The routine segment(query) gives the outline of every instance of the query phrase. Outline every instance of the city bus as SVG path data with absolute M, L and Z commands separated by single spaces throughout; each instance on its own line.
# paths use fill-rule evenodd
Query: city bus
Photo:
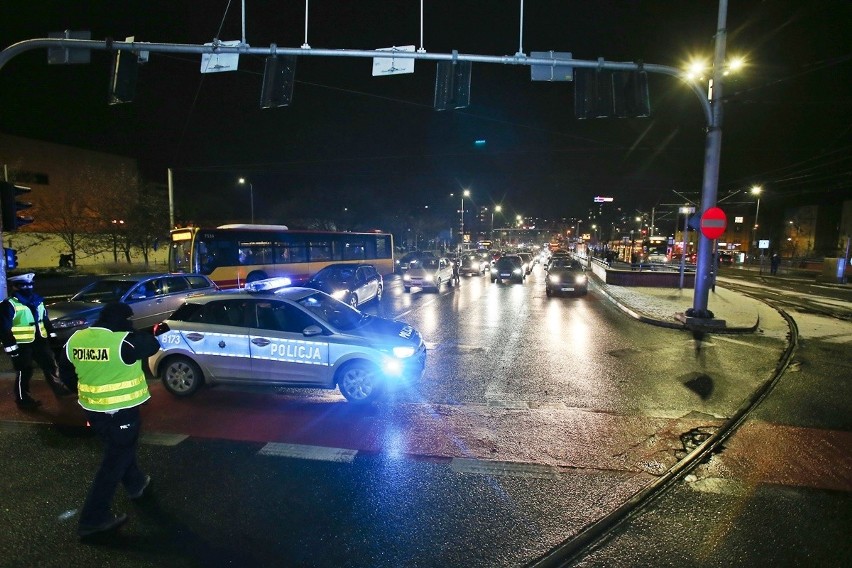
M 363 233 L 303 230 L 290 230 L 283 225 L 230 224 L 213 228 L 191 227 L 173 229 L 170 233 L 169 270 L 173 272 L 197 272 L 208 276 L 222 289 L 245 287 L 246 283 L 273 277 L 287 277 L 296 285 L 303 283 L 319 270 L 332 263 L 370 263 L 383 275 L 392 274 L 394 267 L 394 250 L 392 234 L 377 232 Z

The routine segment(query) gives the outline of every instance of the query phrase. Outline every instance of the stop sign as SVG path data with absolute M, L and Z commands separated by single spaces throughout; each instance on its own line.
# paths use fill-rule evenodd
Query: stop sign
M 723 210 L 717 207 L 712 207 L 705 211 L 701 218 L 700 227 L 702 234 L 709 239 L 715 239 L 721 236 L 725 231 L 727 224 L 726 216 Z

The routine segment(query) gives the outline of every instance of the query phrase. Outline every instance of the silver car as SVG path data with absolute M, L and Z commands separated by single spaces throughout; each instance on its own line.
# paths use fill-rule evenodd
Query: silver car
M 148 273 L 105 277 L 92 282 L 66 301 L 53 303 L 46 306 L 51 322 L 58 335 L 54 347 L 61 347 L 75 331 L 88 327 L 96 321 L 105 303 L 114 302 L 122 302 L 130 305 L 133 310 L 131 321 L 135 329 L 146 329 L 164 320 L 176 310 L 190 295 L 215 291 L 217 287 L 208 277 L 198 274 L 190 274 Z
M 425 369 L 426 349 L 420 333 L 407 324 L 362 313 L 320 291 L 298 287 L 265 291 L 263 280 L 247 285 L 247 290 L 228 291 L 191 298 L 166 321 L 155 326 L 154 332 L 163 348 L 149 360 L 151 371 L 161 378 L 167 390 L 177 396 L 189 396 L 203 384 L 214 385 L 219 383 L 339 389 L 345 398 L 354 403 L 366 403 L 376 400 L 384 392 L 419 381 Z
M 403 284 L 405 292 L 410 292 L 411 287 L 418 287 L 424 290 L 431 289 L 435 291 L 439 291 L 442 284 L 446 282 L 450 286 L 452 286 L 453 274 L 453 265 L 451 261 L 444 257 L 439 258 L 428 258 L 415 262 L 411 263 L 409 269 L 403 274 Z

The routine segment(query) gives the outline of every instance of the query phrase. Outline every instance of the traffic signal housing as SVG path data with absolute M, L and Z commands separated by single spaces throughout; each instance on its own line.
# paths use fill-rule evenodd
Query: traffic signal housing
M 11 248 L 4 248 L 5 259 L 6 269 L 13 269 L 18 266 L 18 262 L 17 251 Z
M 31 192 L 31 188 L 16 185 L 8 182 L 0 182 L 0 212 L 2 215 L 2 226 L 3 230 L 9 232 L 16 231 L 19 227 L 29 224 L 33 222 L 33 218 L 29 216 L 19 216 L 19 211 L 32 207 L 32 202 L 18 201 L 17 197 Z

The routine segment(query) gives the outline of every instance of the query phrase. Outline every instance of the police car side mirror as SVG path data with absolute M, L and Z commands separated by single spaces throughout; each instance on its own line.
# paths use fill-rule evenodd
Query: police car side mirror
M 317 325 L 311 325 L 303 329 L 303 335 L 307 337 L 313 337 L 311 336 L 321 335 L 323 332 L 321 327 Z

